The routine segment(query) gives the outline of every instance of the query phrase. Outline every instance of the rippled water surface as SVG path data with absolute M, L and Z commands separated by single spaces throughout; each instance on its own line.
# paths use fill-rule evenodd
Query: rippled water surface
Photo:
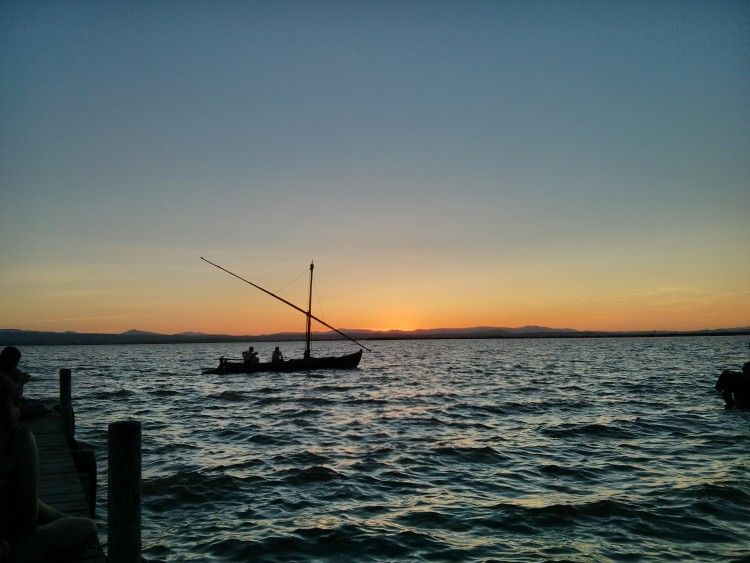
M 723 560 L 750 557 L 750 411 L 727 411 L 712 387 L 720 369 L 740 367 L 747 359 L 747 337 L 666 338 L 396 341 L 373 342 L 357 370 L 290 374 L 200 375 L 200 368 L 215 366 L 218 356 L 238 357 L 241 344 L 45 347 L 25 347 L 23 366 L 35 376 L 27 388 L 27 396 L 55 396 L 59 367 L 73 368 L 77 437 L 95 448 L 100 470 L 99 512 L 101 533 L 106 535 L 106 429 L 109 422 L 133 418 L 143 422 L 143 555 L 153 560 L 413 560 Z M 317 355 L 354 351 L 344 343 L 319 343 Z M 301 355 L 301 343 L 279 343 L 287 358 Z M 259 343 L 260 357 L 269 357 L 275 344 Z

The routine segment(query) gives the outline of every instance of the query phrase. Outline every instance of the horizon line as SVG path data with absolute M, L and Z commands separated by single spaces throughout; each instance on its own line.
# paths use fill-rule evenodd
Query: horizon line
M 512 331 L 562 332 L 590 334 L 601 333 L 619 333 L 623 334 L 640 333 L 691 333 L 724 331 L 725 332 L 750 332 L 750 323 L 740 326 L 692 329 L 667 329 L 663 328 L 647 329 L 579 329 L 564 327 L 552 327 L 540 325 L 505 326 L 483 325 L 464 327 L 440 327 L 409 329 L 342 328 L 343 331 L 372 333 L 379 334 L 411 334 L 440 331 L 448 332 L 452 331 L 457 333 L 471 331 L 497 331 L 501 330 Z M 283 330 L 253 334 L 247 333 L 235 334 L 186 330 L 173 333 L 167 333 L 133 328 L 118 332 L 93 332 L 70 330 L 45 330 L 10 328 L 0 328 L 0 332 L 15 332 L 92 335 L 104 335 L 119 336 L 131 334 L 135 336 L 139 335 L 169 336 L 167 337 L 184 336 L 229 337 L 268 337 L 278 335 L 303 335 L 305 331 L 293 330 Z M 335 334 L 334 330 L 316 330 L 312 334 Z

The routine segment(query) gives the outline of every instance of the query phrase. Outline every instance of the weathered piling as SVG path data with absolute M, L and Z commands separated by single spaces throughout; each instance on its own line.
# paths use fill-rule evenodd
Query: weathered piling
M 131 563 L 141 560 L 141 425 L 138 421 L 122 421 L 109 424 L 108 431 L 108 562 L 113 563 Z
M 60 370 L 59 375 L 60 399 L 60 406 L 61 426 L 68 443 L 72 446 L 74 445 L 75 425 L 74 412 L 72 406 L 72 378 L 70 369 L 65 368 Z
M 97 466 L 95 454 L 92 450 L 84 448 L 71 449 L 71 452 L 75 466 L 85 492 L 89 511 L 89 516 L 93 519 L 96 515 Z

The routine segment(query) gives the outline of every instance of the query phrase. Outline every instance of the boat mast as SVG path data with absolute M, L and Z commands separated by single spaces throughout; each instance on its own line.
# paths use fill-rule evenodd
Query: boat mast
M 311 260 L 310 269 L 310 279 L 309 290 L 308 309 L 306 315 L 306 347 L 304 355 L 305 358 L 310 358 L 311 325 L 311 303 L 312 295 L 313 273 L 314 265 Z

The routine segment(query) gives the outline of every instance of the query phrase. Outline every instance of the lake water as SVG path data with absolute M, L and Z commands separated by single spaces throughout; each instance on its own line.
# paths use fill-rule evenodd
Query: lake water
M 712 386 L 722 368 L 738 369 L 748 358 L 748 337 L 677 338 L 373 341 L 358 370 L 302 374 L 200 375 L 201 367 L 215 367 L 219 356 L 239 357 L 240 344 L 25 347 L 22 367 L 35 376 L 25 394 L 44 398 L 57 395 L 57 369 L 72 368 L 78 438 L 94 447 L 100 468 L 98 510 L 101 534 L 106 542 L 106 429 L 109 422 L 133 418 L 143 422 L 143 556 L 153 560 L 415 560 L 728 560 L 750 558 L 750 411 L 727 411 Z M 333 342 L 314 345 L 314 355 L 355 351 L 353 345 Z M 286 357 L 301 356 L 303 343 L 279 343 Z M 275 343 L 254 343 L 262 358 L 269 358 Z

